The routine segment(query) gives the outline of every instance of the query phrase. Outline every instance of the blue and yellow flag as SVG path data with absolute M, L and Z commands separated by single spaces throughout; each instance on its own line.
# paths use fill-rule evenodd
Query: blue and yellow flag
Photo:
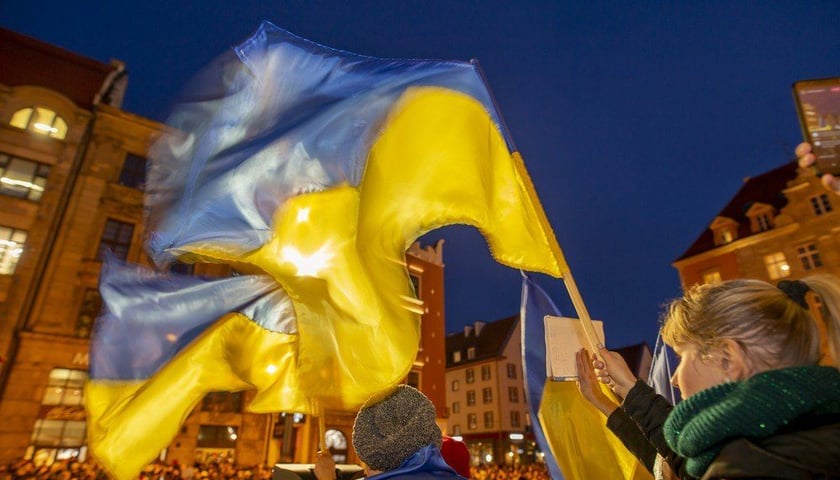
M 525 387 L 535 436 L 538 444 L 545 455 L 545 462 L 552 479 L 584 480 L 588 479 L 643 480 L 653 478 L 615 435 L 607 429 L 605 417 L 580 394 L 576 381 L 553 381 L 546 376 L 546 356 L 544 316 L 560 316 L 560 312 L 547 294 L 528 276 L 524 274 L 521 306 L 523 366 L 526 383 Z
M 216 280 L 185 279 L 113 264 L 103 271 L 100 285 L 108 312 L 98 320 L 92 343 L 92 372 L 86 392 L 91 450 L 119 478 L 130 478 L 171 441 L 189 411 L 209 391 L 253 389 L 258 393 L 247 408 L 254 412 L 287 411 L 317 413 L 324 408 L 351 409 L 405 377 L 415 359 L 419 342 L 419 311 L 406 268 L 405 251 L 422 233 L 456 222 L 474 226 L 485 236 L 495 260 L 512 267 L 561 277 L 568 268 L 521 160 L 504 128 L 476 62 L 377 59 L 328 48 L 264 23 L 252 37 L 211 64 L 189 87 L 168 121 L 173 130 L 154 146 L 150 161 L 146 200 L 149 255 L 161 268 L 173 261 L 226 263 L 242 275 Z

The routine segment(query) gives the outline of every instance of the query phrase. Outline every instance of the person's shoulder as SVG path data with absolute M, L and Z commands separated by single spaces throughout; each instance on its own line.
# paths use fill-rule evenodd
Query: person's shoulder
M 788 479 L 811 478 L 815 475 L 840 472 L 840 422 L 832 421 L 827 424 L 819 426 L 809 426 L 805 428 L 779 433 L 760 440 L 737 439 L 726 445 L 712 463 L 703 478 L 710 479 L 746 476 L 753 478 Z

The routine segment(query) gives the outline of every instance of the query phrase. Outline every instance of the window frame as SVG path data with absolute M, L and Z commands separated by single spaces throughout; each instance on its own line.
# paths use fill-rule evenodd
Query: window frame
M 136 226 L 135 224 L 107 217 L 101 233 L 99 244 L 97 248 L 97 260 L 104 261 L 105 256 L 105 252 L 110 250 L 114 256 L 123 260 L 127 259 L 131 249 Z M 116 230 L 113 239 L 105 237 L 109 233 L 109 225 L 113 225 Z M 128 231 L 128 241 L 123 241 L 123 231 Z
M 28 231 L 5 225 L 0 225 L 0 276 L 5 275 L 14 275 L 16 269 L 19 262 L 25 251 L 28 238 Z M 8 235 L 4 235 L 4 230 L 8 230 Z
M 819 249 L 816 243 L 808 243 L 797 246 L 797 255 L 804 270 L 809 272 L 816 269 L 824 266 L 824 262 L 822 261 Z
M 786 259 L 784 252 L 779 251 L 763 256 L 764 264 L 770 280 L 775 280 L 787 277 L 791 275 L 791 270 L 789 262 Z

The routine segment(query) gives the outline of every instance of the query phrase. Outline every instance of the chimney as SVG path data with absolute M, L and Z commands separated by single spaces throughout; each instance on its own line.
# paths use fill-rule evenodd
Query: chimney
M 464 334 L 465 338 L 468 337 L 469 337 L 473 330 L 473 326 L 469 326 L 469 325 L 464 327 Z
M 474 325 L 475 331 L 476 336 L 479 336 L 481 331 L 486 324 L 485 322 L 481 321 L 476 321 Z

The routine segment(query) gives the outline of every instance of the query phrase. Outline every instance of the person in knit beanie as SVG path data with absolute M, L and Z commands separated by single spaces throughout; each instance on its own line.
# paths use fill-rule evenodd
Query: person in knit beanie
M 368 399 L 358 412 L 353 426 L 352 443 L 359 458 L 364 464 L 366 477 L 372 480 L 383 480 L 391 478 L 410 478 L 414 479 L 461 478 L 452 467 L 447 464 L 441 455 L 442 433 L 436 422 L 435 407 L 425 395 L 415 388 L 405 385 L 401 385 Z M 319 454 L 316 462 L 316 476 L 321 480 L 331 480 L 336 477 L 330 475 L 329 454 Z M 318 476 L 317 471 L 326 473 Z

